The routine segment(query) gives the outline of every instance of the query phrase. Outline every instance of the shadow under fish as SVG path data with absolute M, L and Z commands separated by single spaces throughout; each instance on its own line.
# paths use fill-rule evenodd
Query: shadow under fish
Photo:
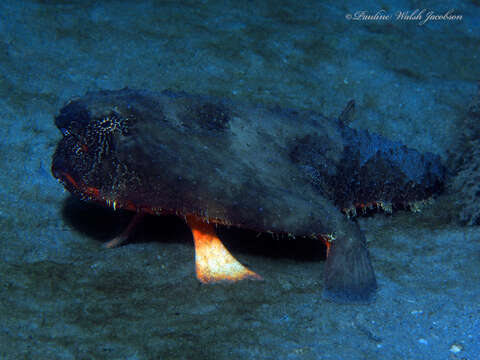
M 341 303 L 368 303 L 374 299 L 377 286 L 364 235 L 355 220 L 356 213 L 374 208 L 390 211 L 395 207 L 415 209 L 419 202 L 442 190 L 445 172 L 438 156 L 428 153 L 422 154 L 399 143 L 365 131 L 352 129 L 347 125 L 353 114 L 354 105 L 351 101 L 338 119 L 330 119 L 312 111 L 295 111 L 236 102 L 226 99 L 165 91 L 158 93 L 127 88 L 122 90 L 91 92 L 66 104 L 54 121 L 63 134 L 53 157 L 52 173 L 69 191 L 83 199 L 97 202 L 110 207 L 127 209 L 137 213 L 126 231 L 105 245 L 112 248 L 124 241 L 143 214 L 176 214 L 184 218 L 192 230 L 195 246 L 196 274 L 201 282 L 234 281 L 241 279 L 262 279 L 259 275 L 239 263 L 224 247 L 215 232 L 215 224 L 231 225 L 264 232 L 313 237 L 328 244 L 323 297 Z

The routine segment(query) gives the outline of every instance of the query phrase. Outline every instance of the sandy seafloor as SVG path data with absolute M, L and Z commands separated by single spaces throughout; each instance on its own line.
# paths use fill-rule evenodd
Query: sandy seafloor
M 6 1 L 0 3 L 0 185 L 0 359 L 480 359 L 480 227 L 462 225 L 456 219 L 455 194 L 444 194 L 420 213 L 398 212 L 392 216 L 377 215 L 359 220 L 367 238 L 379 285 L 376 303 L 366 306 L 338 305 L 321 300 L 323 262 L 318 243 L 278 240 L 244 231 L 220 230 L 227 245 L 240 260 L 262 275 L 266 281 L 202 286 L 194 276 L 194 251 L 190 233 L 182 221 L 171 217 L 152 217 L 140 227 L 130 243 L 115 250 L 103 250 L 102 243 L 122 231 L 130 214 L 101 208 L 74 200 L 50 174 L 50 159 L 61 134 L 53 123 L 54 116 L 68 99 L 91 90 L 131 87 L 158 90 L 167 88 L 317 111 L 335 117 L 350 99 L 356 99 L 357 111 L 352 126 L 376 132 L 421 151 L 438 152 L 447 165 L 461 146 L 462 123 L 480 77 L 480 3 L 475 0 L 461 2 L 375 1 L 366 6 L 361 2 L 299 5 L 294 1 L 193 1 L 189 2 L 53 1 Z M 388 14 L 420 8 L 442 13 L 452 8 L 464 18 L 460 21 L 432 21 L 420 27 L 416 21 L 347 21 L 346 14 L 364 10 L 374 13 L 383 8 Z

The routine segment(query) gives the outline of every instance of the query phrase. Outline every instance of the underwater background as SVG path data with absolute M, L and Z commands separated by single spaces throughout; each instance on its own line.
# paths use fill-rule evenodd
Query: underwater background
M 5 1 L 0 3 L 0 167 L 0 359 L 480 359 L 480 35 L 480 1 L 391 1 L 360 2 L 226 1 Z M 324 263 L 317 244 L 263 236 L 247 231 L 220 229 L 227 247 L 245 264 L 259 272 L 266 281 L 204 286 L 194 276 L 194 250 L 190 231 L 180 218 L 152 216 L 138 228 L 128 245 L 108 251 L 101 244 L 123 231 L 132 214 L 105 209 L 75 199 L 50 175 L 51 157 L 62 135 L 54 125 L 54 117 L 67 100 L 99 89 L 120 89 L 125 87 L 155 90 L 172 89 L 318 112 L 336 118 L 351 98 L 356 100 L 356 114 L 351 126 L 379 134 L 420 151 L 439 154 L 449 172 L 445 192 L 418 213 L 401 211 L 358 219 L 366 235 L 379 286 L 376 302 L 370 305 L 338 305 L 321 299 Z M 427 19 L 428 13 L 448 16 Z

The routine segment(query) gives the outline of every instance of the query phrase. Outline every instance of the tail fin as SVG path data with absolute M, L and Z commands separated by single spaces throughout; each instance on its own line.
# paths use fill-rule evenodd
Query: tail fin
M 376 279 L 364 237 L 357 224 L 351 223 L 356 227 L 352 233 L 344 234 L 332 242 L 327 259 L 325 269 L 325 287 L 323 293 L 323 297 L 334 302 L 351 304 L 355 303 L 366 304 L 374 301 L 377 287 Z

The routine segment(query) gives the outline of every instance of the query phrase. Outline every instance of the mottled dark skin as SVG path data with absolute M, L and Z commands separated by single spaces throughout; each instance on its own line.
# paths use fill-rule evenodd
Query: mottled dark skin
M 346 303 L 367 303 L 374 300 L 376 281 L 363 234 L 354 220 L 346 217 L 339 209 L 362 202 L 391 201 L 407 202 L 427 198 L 442 188 L 443 170 L 437 158 L 430 154 L 424 155 L 378 136 L 350 129 L 344 118 L 332 120 L 313 112 L 300 112 L 232 102 L 228 100 L 165 91 L 161 93 L 125 89 L 118 91 L 104 91 L 91 93 L 67 103 L 56 118 L 56 124 L 64 135 L 53 157 L 52 172 L 68 190 L 84 199 L 99 201 L 108 205 L 140 212 L 163 214 L 195 215 L 213 222 L 248 228 L 263 232 L 286 233 L 298 236 L 315 236 L 328 235 L 333 239 L 326 262 L 324 296 L 334 301 Z

